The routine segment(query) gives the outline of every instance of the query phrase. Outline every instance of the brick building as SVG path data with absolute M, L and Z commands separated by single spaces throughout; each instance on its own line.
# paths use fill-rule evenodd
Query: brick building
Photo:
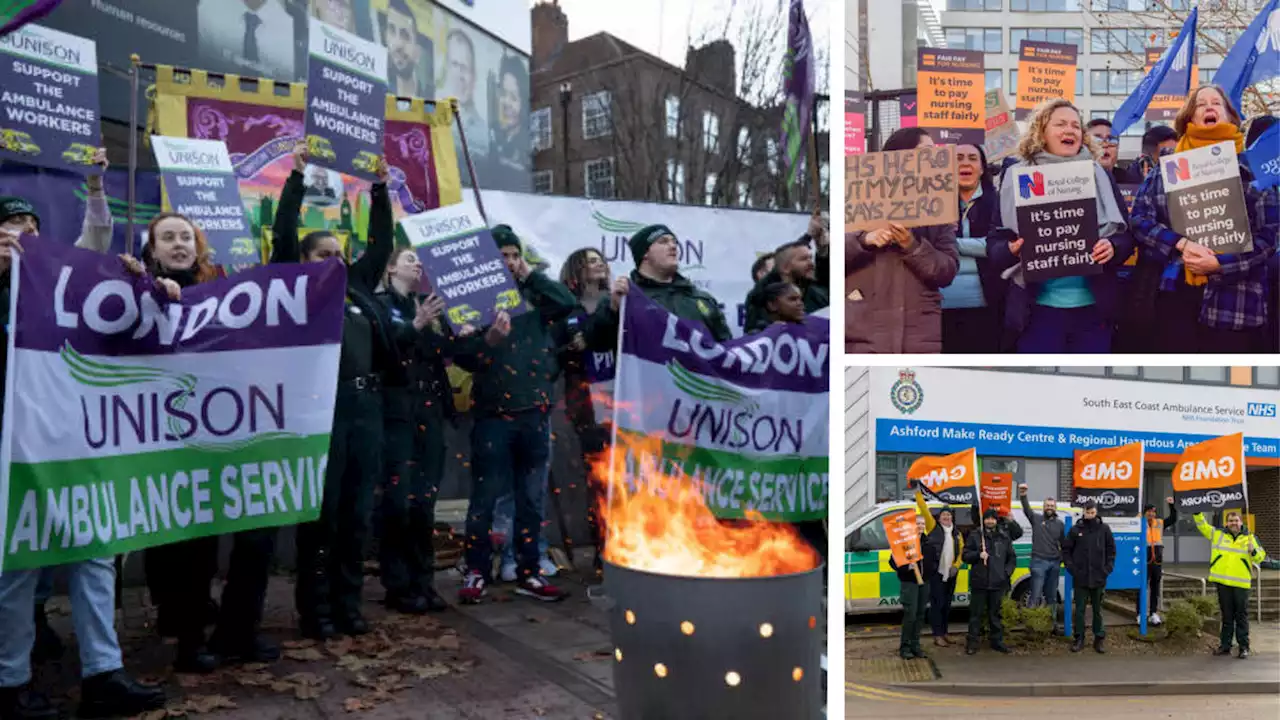
M 780 176 L 779 135 L 781 107 L 756 107 L 740 98 L 734 46 L 724 39 L 688 50 L 683 70 L 610 34 L 604 32 L 569 42 L 569 19 L 556 2 L 543 2 L 532 8 L 533 50 L 531 81 L 531 117 L 535 192 L 619 199 L 798 210 L 809 207 L 810 175 L 790 189 Z M 817 140 L 824 179 L 828 146 L 825 132 Z

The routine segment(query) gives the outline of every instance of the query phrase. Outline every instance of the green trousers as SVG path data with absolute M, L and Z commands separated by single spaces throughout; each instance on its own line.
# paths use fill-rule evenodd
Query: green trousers
M 397 389 L 388 391 L 384 398 L 388 406 L 385 423 L 383 496 L 380 509 L 382 532 L 379 546 L 382 584 L 388 595 L 402 597 L 429 596 L 432 592 L 434 561 L 433 531 L 436 500 L 444 469 L 445 452 L 444 437 L 445 417 L 443 407 L 423 393 Z
M 920 637 L 922 629 L 925 625 L 929 594 L 927 585 L 919 585 L 912 581 L 903 581 L 900 592 L 904 612 L 903 617 L 900 645 L 900 653 L 908 653 L 920 650 Z
M 1085 633 L 1084 623 L 1086 603 L 1092 605 L 1092 633 L 1095 638 L 1104 638 L 1106 633 L 1102 613 L 1102 603 L 1105 592 L 1103 588 L 1091 588 L 1073 587 L 1073 635 L 1078 638 L 1084 637 Z

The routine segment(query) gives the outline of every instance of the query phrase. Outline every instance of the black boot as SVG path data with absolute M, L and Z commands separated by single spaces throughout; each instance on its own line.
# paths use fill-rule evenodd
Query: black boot
M 337 635 L 337 631 L 332 621 L 326 617 L 304 617 L 300 620 L 300 634 L 305 638 L 315 640 L 322 642 L 331 639 Z
M 174 670 L 179 673 L 205 675 L 214 672 L 218 667 L 218 658 L 209 652 L 201 641 L 179 641 L 173 666 Z
M 1213 653 L 1214 656 L 1229 656 L 1231 653 L 1231 646 L 1219 646 Z
M 31 688 L 29 684 L 21 687 L 0 687 L 0 720 L 51 720 L 57 717 L 58 713 L 45 695 Z
M 359 612 L 353 612 L 342 616 L 336 620 L 335 625 L 336 629 L 342 634 L 353 637 L 368 634 L 370 629 L 366 621 Z
M 425 596 L 425 600 L 427 604 L 427 610 L 430 612 L 441 612 L 448 609 L 448 604 L 433 590 L 428 590 Z
M 1095 636 L 1093 645 L 1095 652 L 1101 654 L 1105 654 L 1106 650 L 1104 646 L 1104 637 Z
M 1083 648 L 1085 644 L 1085 640 L 1083 635 L 1077 635 L 1075 638 L 1071 647 L 1071 652 L 1076 653 L 1080 652 Z
M 210 643 L 211 649 L 224 664 L 232 665 L 236 664 L 267 663 L 274 662 L 280 658 L 281 652 L 279 647 L 262 636 L 254 634 L 240 639 L 235 639 L 215 633 Z
M 394 594 L 388 593 L 383 603 L 390 609 L 399 613 L 413 615 L 420 615 L 425 614 L 428 610 L 428 603 L 425 597 L 398 593 Z
M 59 636 L 48 623 L 45 603 L 38 603 L 35 607 L 35 640 L 32 652 L 32 663 L 39 663 L 59 659 L 64 653 L 65 647 Z
M 79 718 L 102 718 L 137 715 L 147 711 L 162 708 L 166 700 L 163 689 L 138 683 L 128 676 L 122 669 L 87 677 L 82 681 L 81 700 L 78 710 Z

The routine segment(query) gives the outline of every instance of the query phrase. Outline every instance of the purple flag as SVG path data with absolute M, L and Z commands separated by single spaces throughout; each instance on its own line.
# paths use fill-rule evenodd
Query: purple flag
M 806 138 L 809 134 L 815 83 L 811 35 L 801 0 L 791 0 L 787 51 L 783 68 L 785 104 L 781 130 L 781 144 L 784 150 L 788 171 L 788 182 L 793 183 L 798 179 L 799 161 L 805 147 Z
M 52 12 L 63 0 L 0 0 L 0 27 L 0 36 L 6 35 L 24 25 L 42 18 Z

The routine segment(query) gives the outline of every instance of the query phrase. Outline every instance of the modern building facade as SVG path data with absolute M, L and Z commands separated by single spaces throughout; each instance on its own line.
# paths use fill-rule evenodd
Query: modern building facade
M 914 87 L 917 64 L 917 47 L 942 47 L 944 40 L 938 16 L 928 0 L 845 0 L 845 89 L 854 91 L 887 90 Z
M 1280 547 L 1280 367 L 1088 367 L 976 368 L 849 368 L 846 373 L 846 451 L 845 518 L 847 526 L 877 503 L 907 499 L 906 471 L 916 458 L 976 448 L 985 470 L 1012 473 L 1016 483 L 1028 483 L 1030 498 L 1070 498 L 1074 452 L 1141 440 L 1147 448 L 1142 495 L 1159 506 L 1171 492 L 1171 472 L 1182 447 L 1211 437 L 1243 432 L 1246 440 L 1246 464 L 1250 513 L 1263 547 Z M 1183 517 L 1172 530 L 1171 561 L 1195 563 L 1208 561 L 1208 543 L 1195 531 L 1190 517 Z

